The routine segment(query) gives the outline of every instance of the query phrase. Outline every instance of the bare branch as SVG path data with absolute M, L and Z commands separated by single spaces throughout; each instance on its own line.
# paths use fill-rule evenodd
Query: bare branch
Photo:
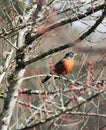
M 29 129 L 38 126 L 38 125 L 41 125 L 44 124 L 46 122 L 53 120 L 55 118 L 55 119 L 58 118 L 60 115 L 62 115 L 62 114 L 67 113 L 67 114 L 73 111 L 73 110 L 75 110 L 76 108 L 78 108 L 84 104 L 99 96 L 99 95 L 103 94 L 104 92 L 106 92 L 106 90 L 104 90 L 93 95 L 94 95 L 84 101 L 83 101 L 82 102 L 72 107 L 73 108 L 65 109 L 65 110 L 62 110 L 56 114 L 50 117 L 46 118 L 44 122 L 37 122 L 37 123 L 35 123 L 34 125 L 31 125 L 31 126 L 26 126 L 25 127 L 18 130 L 25 130 L 25 129 Z M 105 118 L 106 118 L 106 115 L 104 115 Z M 95 114 L 91 114 L 95 116 Z M 80 115 L 80 113 L 79 114 Z M 103 115 L 102 115 L 103 116 Z
M 44 27 L 43 32 L 42 33 L 37 33 L 37 34 L 35 34 L 35 36 L 32 37 L 33 40 L 36 39 L 51 30 L 50 31 L 58 27 L 64 26 L 62 26 L 69 23 L 71 23 L 76 21 L 80 19 L 82 19 L 88 16 L 87 16 L 92 14 L 92 9 L 88 9 L 89 11 L 86 12 L 85 14 L 78 14 L 78 16 L 77 17 L 71 18 L 71 19 L 69 18 L 69 19 L 64 19 L 56 22 L 56 23 L 51 24 L 50 26 L 47 27 Z M 93 10 L 94 12 L 99 11 L 100 8 L 104 9 L 105 6 L 105 4 L 102 5 L 100 6 L 95 7 L 95 9 Z M 104 18 L 104 15 L 103 15 Z M 82 37 L 81 40 L 82 40 Z M 88 35 L 90 35 L 88 34 Z M 104 11 L 105 12 L 105 11 Z M 102 16 L 101 16 L 102 17 Z M 103 18 L 102 18 L 103 19 Z M 94 28 L 94 27 L 93 27 Z M 85 35 L 84 35 L 85 36 Z
M 42 8 L 42 3 L 43 1 L 42 0 L 38 0 L 37 3 L 37 7 L 33 14 L 33 21 L 36 22 L 36 20 L 38 17 L 38 15 Z
M 87 16 L 92 14 L 92 9 L 88 9 L 88 11 L 84 14 L 79 14 L 78 16 L 71 19 L 65 19 L 64 21 L 64 19 L 53 24 L 47 27 L 46 26 L 46 30 L 43 34 L 49 31 L 58 27 L 65 25 L 65 24 L 73 22 L 79 20 L 77 19 L 81 19 L 87 17 Z M 1 37 L 6 36 L 12 33 L 16 32 L 21 29 L 25 28 L 26 26 L 30 26 L 35 24 L 35 22 L 31 23 L 26 23 L 25 25 L 21 25 L 10 30 L 5 33 L 0 33 L 0 37 L 3 38 Z M 103 9 L 104 9 L 105 5 L 106 4 L 101 4 L 103 5 L 100 5 L 94 8 L 93 11 L 93 12 L 97 12 Z M 42 35 L 42 34 L 36 34 L 35 39 Z
M 11 46 L 15 49 L 18 50 L 18 46 L 17 48 L 14 44 L 13 46 L 13 43 L 4 37 L 4 38 L 9 44 Z
M 106 4 L 103 12 L 101 16 L 100 17 L 92 27 L 86 32 L 81 36 L 78 38 L 81 40 L 85 39 L 85 38 L 91 34 L 93 31 L 94 33 L 94 31 L 97 27 L 100 23 L 101 25 L 101 23 L 105 17 L 106 15 Z

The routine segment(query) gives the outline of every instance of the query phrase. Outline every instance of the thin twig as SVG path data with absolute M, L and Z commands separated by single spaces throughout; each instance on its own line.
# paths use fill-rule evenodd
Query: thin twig
M 41 122 L 41 121 L 34 124 L 30 126 L 26 126 L 23 128 L 17 130 L 24 130 L 32 128 L 36 126 L 44 124 L 46 122 L 50 121 L 55 118 L 57 118 L 62 114 L 67 113 L 67 114 L 71 112 L 77 108 L 78 108 L 84 104 L 88 102 L 97 97 L 103 93 L 106 92 L 106 90 L 104 90 L 95 94 L 89 98 L 85 100 L 71 108 L 65 109 L 67 110 L 62 110 L 56 114 L 47 118 L 46 118 L 44 122 Z
M 9 44 L 10 45 L 15 49 L 18 50 L 19 48 L 14 45 L 13 44 L 13 43 L 4 37 L 4 41 L 5 39 Z
M 62 26 L 71 22 L 74 22 L 78 20 L 78 18 L 81 19 L 85 17 L 87 17 L 87 16 L 92 14 L 92 9 L 88 9 L 88 11 L 84 14 L 79 14 L 76 18 L 76 16 L 71 19 L 64 19 L 60 21 L 56 22 L 58 23 L 53 24 L 46 28 L 50 29 L 47 31 L 49 31 L 56 28 L 57 27 L 58 27 Z M 21 29 L 25 28 L 26 26 L 30 26 L 35 24 L 37 22 L 33 22 L 31 23 L 26 23 L 25 25 L 21 25 L 18 27 L 16 27 L 10 30 L 5 33 L 0 33 L 0 38 L 1 38 L 10 34 L 16 32 Z M 106 4 L 101 4 L 103 5 L 100 5 L 94 8 L 93 12 L 97 12 L 98 11 L 104 9 L 105 5 Z M 34 37 L 38 37 L 42 34 L 38 34 Z M 54 25 L 55 28 L 53 28 Z M 46 30 L 45 34 L 47 32 Z

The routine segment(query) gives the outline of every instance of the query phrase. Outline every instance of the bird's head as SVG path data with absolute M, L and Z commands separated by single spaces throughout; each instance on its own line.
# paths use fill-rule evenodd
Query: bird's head
M 68 54 L 67 52 L 64 58 L 74 58 L 77 54 L 72 52 L 68 52 Z

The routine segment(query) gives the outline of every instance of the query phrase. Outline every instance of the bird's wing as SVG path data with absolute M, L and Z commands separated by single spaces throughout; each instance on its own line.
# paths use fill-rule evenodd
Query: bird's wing
M 63 60 L 60 60 L 60 61 L 56 63 L 54 67 L 55 67 L 55 71 L 58 75 L 59 74 L 63 73 L 63 66 L 64 68 L 63 64 Z

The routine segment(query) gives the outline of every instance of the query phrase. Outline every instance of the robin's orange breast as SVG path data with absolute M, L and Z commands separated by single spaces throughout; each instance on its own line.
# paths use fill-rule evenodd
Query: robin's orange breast
M 63 74 L 66 74 L 72 71 L 74 64 L 74 60 L 72 59 L 65 59 L 63 62 Z

